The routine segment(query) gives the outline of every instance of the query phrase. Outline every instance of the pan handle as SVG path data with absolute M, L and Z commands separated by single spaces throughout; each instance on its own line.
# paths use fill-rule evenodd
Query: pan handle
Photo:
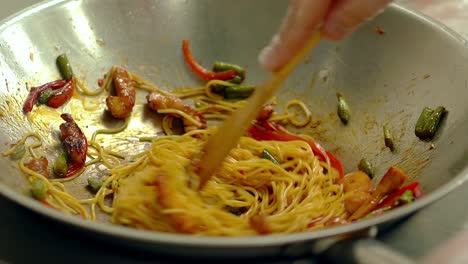
M 342 263 L 365 264 L 377 263 L 382 264 L 392 264 L 396 263 L 407 264 L 413 264 L 417 263 L 424 264 L 437 264 L 442 263 L 451 264 L 468 263 L 468 234 L 468 230 L 463 230 L 444 241 L 437 247 L 430 249 L 427 255 L 423 256 L 416 262 L 390 248 L 383 243 L 369 236 L 355 239 L 330 238 L 323 241 L 318 241 L 314 247 L 314 251 L 319 254 L 319 259 L 327 263 Z
M 332 237 L 317 241 L 313 246 L 312 251 L 317 254 L 319 259 L 326 263 L 375 264 L 373 263 L 386 264 L 413 264 L 416 262 L 390 248 L 383 243 L 375 239 L 377 232 L 377 227 L 373 227 L 360 231 L 340 237 Z
M 326 263 L 342 263 L 365 264 L 372 264 L 376 263 L 383 264 L 414 264 L 415 262 L 406 256 L 403 255 L 390 248 L 384 244 L 372 238 L 364 238 L 362 239 L 346 239 L 333 244 L 325 251 L 319 255 L 319 259 Z

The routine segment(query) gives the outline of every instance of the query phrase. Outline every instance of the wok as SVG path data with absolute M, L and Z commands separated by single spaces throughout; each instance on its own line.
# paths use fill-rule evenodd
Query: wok
M 424 16 L 393 4 L 383 13 L 363 26 L 353 35 L 338 43 L 324 41 L 289 78 L 278 93 L 279 105 L 294 97 L 304 99 L 312 110 L 314 122 L 320 120 L 316 128 L 301 132 L 310 134 L 342 160 L 347 171 L 355 170 L 357 162 L 365 156 L 378 165 L 376 174 L 381 176 L 390 165 L 398 165 L 421 182 L 426 195 L 415 202 L 375 218 L 313 232 L 284 235 L 227 238 L 219 237 L 202 237 L 141 231 L 105 223 L 106 216 L 99 216 L 100 222 L 92 222 L 66 215 L 46 207 L 25 195 L 26 185 L 25 177 L 19 174 L 15 163 L 5 158 L 0 159 L 3 172 L 0 176 L 0 193 L 20 205 L 84 234 L 113 243 L 159 253 L 192 256 L 224 257 L 229 256 L 243 257 L 297 254 L 309 251 L 319 253 L 335 242 L 351 235 L 366 234 L 371 230 L 386 228 L 398 220 L 444 196 L 468 178 L 466 155 L 468 146 L 465 136 L 468 107 L 464 100 L 468 95 L 467 82 L 468 60 L 465 40 L 452 31 Z M 21 111 L 23 101 L 27 94 L 26 83 L 36 85 L 58 78 L 54 60 L 57 55 L 66 52 L 73 64 L 77 75 L 91 86 L 113 65 L 122 65 L 166 89 L 201 85 L 184 64 L 180 50 L 181 39 L 191 39 L 194 52 L 206 65 L 217 59 L 243 65 L 248 69 L 248 83 L 258 83 L 268 75 L 257 66 L 256 55 L 275 32 L 286 9 L 287 1 L 258 0 L 254 1 L 200 0 L 196 1 L 176 0 L 168 1 L 146 0 L 95 0 L 67 1 L 55 0 L 41 3 L 7 19 L 0 25 L 0 80 L 1 142 L 14 142 L 28 131 L 39 131 L 49 143 L 57 140 L 54 133 L 61 121 L 57 115 L 46 113 L 34 123 L 27 122 Z M 145 112 L 142 106 L 133 117 L 128 130 L 116 137 L 106 139 L 106 144 L 122 151 L 135 151 L 142 147 L 135 144 L 135 135 L 154 135 L 160 132 L 158 117 Z M 445 105 L 449 113 L 433 143 L 420 141 L 414 135 L 414 126 L 421 110 L 425 106 Z M 120 125 L 108 120 L 101 109 L 85 116 L 72 101 L 62 111 L 70 111 L 89 137 L 95 129 Z M 336 113 L 336 91 L 345 93 L 352 108 L 352 122 L 347 126 L 341 125 Z M 398 142 L 398 151 L 393 154 L 383 147 L 382 128 L 384 124 L 393 128 Z M 79 198 L 89 195 L 84 187 L 86 176 L 97 171 L 90 170 L 66 187 Z M 90 104 L 99 105 L 103 98 L 92 98 Z M 375 26 L 380 26 L 386 34 L 376 34 Z M 51 155 L 58 150 L 52 147 L 46 151 Z M 9 147 L 2 144 L 1 151 Z

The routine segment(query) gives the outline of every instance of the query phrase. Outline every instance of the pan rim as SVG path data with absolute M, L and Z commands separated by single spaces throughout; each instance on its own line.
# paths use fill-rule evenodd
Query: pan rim
M 455 177 L 426 196 L 409 205 L 389 212 L 381 216 L 353 223 L 311 232 L 305 232 L 289 234 L 274 234 L 266 236 L 222 237 L 203 237 L 190 235 L 139 230 L 111 224 L 84 220 L 64 214 L 53 209 L 49 208 L 26 196 L 11 189 L 7 186 L 0 182 L 0 195 L 27 209 L 60 223 L 97 234 L 151 244 L 160 244 L 201 248 L 209 247 L 214 248 L 263 247 L 280 246 L 293 243 L 310 241 L 359 231 L 406 216 L 440 199 L 464 183 L 468 178 L 468 168 L 465 168 Z M 458 33 L 448 27 L 417 11 L 411 10 L 396 4 L 391 4 L 389 9 L 420 20 L 429 26 L 441 31 L 456 42 L 465 47 L 466 40 Z M 45 0 L 0 21 L 0 32 L 22 19 L 43 10 L 72 0 Z

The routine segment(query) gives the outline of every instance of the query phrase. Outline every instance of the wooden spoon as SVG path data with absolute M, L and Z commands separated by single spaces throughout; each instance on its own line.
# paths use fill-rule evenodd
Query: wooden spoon
M 248 100 L 245 106 L 233 113 L 231 117 L 224 122 L 214 135 L 210 137 L 202 150 L 200 158 L 192 163 L 195 168 L 195 172 L 200 178 L 200 187 L 201 189 L 204 185 L 218 169 L 230 151 L 237 143 L 239 139 L 245 132 L 251 123 L 256 117 L 264 104 L 270 99 L 278 88 L 295 68 L 310 52 L 319 42 L 321 38 L 321 33 L 317 30 L 309 39 L 301 50 L 282 68 L 277 72 L 270 76 L 262 85 L 257 88 L 252 96 Z

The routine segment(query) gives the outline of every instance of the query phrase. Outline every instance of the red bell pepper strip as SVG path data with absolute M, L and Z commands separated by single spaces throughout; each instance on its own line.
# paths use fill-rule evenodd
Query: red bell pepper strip
M 250 127 L 248 131 L 251 137 L 257 140 L 267 140 L 286 141 L 299 140 L 307 142 L 312 149 L 313 153 L 317 156 L 319 160 L 326 162 L 330 162 L 330 164 L 333 168 L 337 169 L 340 175 L 340 179 L 344 177 L 344 171 L 343 167 L 341 163 L 334 155 L 329 152 L 324 150 L 318 143 L 311 139 L 299 136 L 292 133 L 287 130 L 283 127 L 277 124 L 267 121 L 261 121 L 257 122 Z
M 253 125 L 249 131 L 252 137 L 258 140 L 267 140 L 286 141 L 299 140 L 306 141 L 311 147 L 315 155 L 319 156 L 319 159 L 323 161 L 327 161 L 326 152 L 321 146 L 314 141 L 294 134 L 290 132 L 283 127 L 277 124 L 270 122 L 266 121 L 257 122 L 258 125 Z M 253 131 L 257 129 L 257 131 Z
M 340 178 L 341 179 L 345 178 L 344 177 L 344 169 L 341 162 L 331 153 L 328 151 L 326 151 L 326 155 L 327 155 L 330 161 L 330 166 L 334 168 L 339 172 Z
M 64 178 L 67 178 L 72 176 L 76 174 L 82 169 L 84 168 L 85 164 L 79 164 L 75 163 L 70 166 L 69 167 L 66 174 L 65 174 Z
M 186 62 L 195 74 L 196 73 L 201 79 L 206 80 L 229 80 L 233 78 L 237 75 L 237 72 L 233 69 L 221 72 L 216 72 L 210 71 L 206 69 L 197 62 L 196 61 L 191 53 L 188 40 L 183 40 L 182 44 L 183 54 Z
M 59 80 L 52 82 L 36 87 L 31 88 L 31 90 L 24 104 L 23 108 L 23 112 L 26 113 L 32 111 L 33 107 L 37 104 L 38 98 L 44 91 L 50 88 L 50 89 L 55 90 L 62 88 L 67 84 L 67 80 Z
M 395 205 L 395 201 L 408 190 L 412 191 L 414 198 L 417 198 L 421 196 L 423 192 L 419 182 L 414 182 L 401 188 L 390 195 L 382 201 L 379 205 L 377 209 L 388 207 L 394 207 Z
M 48 106 L 53 108 L 57 108 L 61 106 L 67 102 L 73 95 L 75 87 L 75 81 L 76 80 L 72 79 L 71 80 L 67 82 L 65 86 L 48 100 L 47 104 Z
M 407 178 L 406 173 L 401 169 L 395 166 L 391 166 L 387 171 L 376 187 L 371 194 L 361 205 L 348 219 L 350 221 L 354 221 L 362 218 L 378 208 L 381 200 L 399 190 Z

